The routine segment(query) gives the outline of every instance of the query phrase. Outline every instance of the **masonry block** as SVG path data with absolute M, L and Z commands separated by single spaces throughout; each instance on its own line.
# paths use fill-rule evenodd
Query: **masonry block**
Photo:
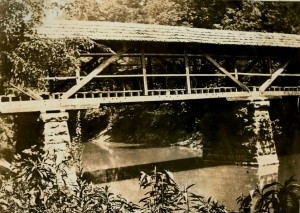
M 44 123 L 44 128 L 43 132 L 44 140 L 44 149 L 49 155 L 49 162 L 59 165 L 64 166 L 63 170 L 67 173 L 67 177 L 63 177 L 61 173 L 59 172 L 56 174 L 61 185 L 65 184 L 69 187 L 73 187 L 76 183 L 76 171 L 74 166 L 68 163 L 71 157 L 70 150 L 71 139 L 70 136 L 67 121 L 69 117 L 68 112 L 63 112 L 59 113 L 43 113 L 39 116 Z
M 256 157 L 257 161 L 260 166 L 267 165 L 278 164 L 279 162 L 276 150 L 274 138 L 273 140 L 273 134 L 272 121 L 271 121 L 268 109 L 270 105 L 270 101 L 255 101 L 254 103 L 253 101 L 254 109 L 254 113 L 253 117 L 254 123 L 254 130 L 253 130 L 256 136 Z

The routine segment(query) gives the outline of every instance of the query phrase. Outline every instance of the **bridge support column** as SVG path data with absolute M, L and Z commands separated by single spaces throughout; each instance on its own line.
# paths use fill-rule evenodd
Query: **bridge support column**
M 279 163 L 278 158 L 276 151 L 275 142 L 273 138 L 273 133 L 272 124 L 269 113 L 268 109 L 270 105 L 270 101 L 255 101 L 253 102 L 254 108 L 254 116 L 253 114 L 254 124 L 255 141 L 256 151 L 256 156 L 257 162 L 260 166 L 264 166 L 268 165 L 277 164 Z
M 81 111 L 79 110 L 75 113 L 77 114 L 73 116 L 75 116 L 75 129 L 74 136 L 70 139 L 74 142 L 77 143 L 81 143 L 82 139 L 82 134 L 81 119 Z
M 72 161 L 71 152 L 70 148 L 71 142 L 67 121 L 69 117 L 68 112 L 61 112 L 57 113 L 41 113 L 40 117 L 44 124 L 44 128 L 43 132 L 44 138 L 44 151 L 49 154 L 49 162 L 57 167 L 57 174 L 58 184 L 61 186 L 73 187 L 76 183 L 76 171 L 75 166 L 72 165 Z

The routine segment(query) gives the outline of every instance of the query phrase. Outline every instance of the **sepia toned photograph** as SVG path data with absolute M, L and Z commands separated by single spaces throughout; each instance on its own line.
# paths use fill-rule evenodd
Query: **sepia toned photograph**
M 300 213 L 300 1 L 210 0 L 0 0 L 0 213 L 197 213 Z

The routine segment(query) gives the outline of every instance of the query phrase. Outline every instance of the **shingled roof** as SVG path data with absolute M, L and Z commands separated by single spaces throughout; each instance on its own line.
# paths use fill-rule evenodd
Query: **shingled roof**
M 272 33 L 250 32 L 241 31 L 219 30 L 173 26 L 127 23 L 109 22 L 87 21 L 67 21 L 56 21 L 46 22 L 40 27 L 36 29 L 37 34 L 42 37 L 56 38 L 73 37 L 87 37 L 96 40 L 134 41 L 168 42 L 191 43 L 199 43 L 223 45 L 235 45 L 258 46 L 285 47 L 300 48 L 300 35 L 290 34 Z

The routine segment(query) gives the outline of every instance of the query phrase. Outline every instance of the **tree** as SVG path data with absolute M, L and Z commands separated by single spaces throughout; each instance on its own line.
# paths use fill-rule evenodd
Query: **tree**
M 226 12 L 220 24 L 215 26 L 223 29 L 236 30 L 255 31 L 259 31 L 262 27 L 261 18 L 262 14 L 260 8 L 262 4 L 261 2 L 246 2 L 242 2 L 231 6 L 231 7 L 227 8 Z
M 300 10 L 300 4 L 295 2 L 266 2 L 261 10 L 262 12 L 262 17 L 263 29 L 269 32 L 291 33 L 299 34 L 300 32 L 300 20 L 299 16 Z
M 183 0 L 185 1 L 173 0 L 181 4 L 184 13 L 182 17 L 182 22 L 187 23 L 187 25 L 198 28 L 206 28 L 210 29 L 213 28 L 214 24 L 218 24 L 220 23 L 223 16 L 229 3 L 227 1 L 209 0 Z
M 0 72 L 0 76 L 1 86 L 12 86 L 19 88 L 45 90 L 46 83 L 42 78 L 50 75 L 63 76 L 74 72 L 80 68 L 80 62 L 78 49 L 92 48 L 93 44 L 89 39 L 45 39 L 34 36 L 34 30 L 42 21 L 42 19 L 45 15 L 45 11 L 49 6 L 49 2 L 47 5 L 44 1 L 26 0 L 22 1 L 16 0 L 11 1 L 7 0 L 0 0 L 0 49 L 2 65 Z
M 33 26 L 38 23 L 42 15 L 40 6 L 30 1 L 22 1 L 12 0 L 14 1 L 6 0 L 1 0 L 0 3 L 0 52 L 1 58 L 0 77 L 1 87 L 6 80 L 5 77 L 10 70 L 11 63 L 9 63 L 8 56 L 10 54 L 17 48 L 19 44 L 25 41 L 25 35 L 30 32 Z
M 6 58 L 10 66 L 9 69 L 5 70 L 3 74 L 9 83 L 23 87 L 28 88 L 38 89 L 46 91 L 47 82 L 42 78 L 48 76 L 58 76 L 75 75 L 76 70 L 80 69 L 80 63 L 78 49 L 81 44 L 82 48 L 91 46 L 94 44 L 88 40 L 82 39 L 45 39 L 33 37 L 33 38 L 21 43 L 12 51 L 6 53 Z
M 163 1 L 157 0 L 149 0 L 145 6 L 143 7 L 143 11 L 145 15 L 145 20 L 142 21 L 144 22 L 152 24 L 173 25 L 183 25 L 182 20 L 183 14 L 184 16 L 185 11 L 183 10 L 184 8 L 181 4 L 173 0 L 167 0 Z
M 24 1 L 16 0 L 1 0 L 0 3 L 0 48 L 1 52 L 4 51 L 9 51 L 16 47 L 25 40 L 25 35 L 31 32 L 32 28 L 33 27 L 40 23 L 40 21 L 43 16 L 43 3 L 29 0 L 22 0 Z
M 236 2 L 228 7 L 220 24 L 216 25 L 217 28 L 234 30 L 257 31 L 268 32 L 291 33 L 300 33 L 300 20 L 298 16 L 300 9 L 300 4 L 293 2 L 259 2 L 243 1 L 241 2 Z
M 54 5 L 56 9 L 61 9 L 65 14 L 66 19 L 88 20 L 93 21 L 102 21 L 123 22 L 142 22 L 143 16 L 141 9 L 143 5 L 143 1 L 137 0 L 104 0 L 100 1 L 92 0 L 85 1 L 81 0 L 71 0 L 67 2 L 64 2 L 57 1 Z
M 47 81 L 43 79 L 48 76 L 58 76 L 75 75 L 76 70 L 80 68 L 81 63 L 78 51 L 81 49 L 92 48 L 96 44 L 88 39 L 54 39 L 40 38 L 34 35 L 35 28 L 41 23 L 48 5 L 43 1 L 29 0 L 15 0 L 11 1 L 7 0 L 0 0 L 0 53 L 1 57 L 0 76 L 0 90 L 1 94 L 25 95 L 24 93 L 32 95 L 36 97 L 43 91 L 52 92 Z M 29 126 L 24 123 L 26 127 L 25 131 L 30 132 L 27 128 Z M 16 125 L 16 129 L 20 130 L 21 126 Z M 24 136 L 22 132 L 18 136 Z M 17 143 L 21 141 L 17 139 Z

